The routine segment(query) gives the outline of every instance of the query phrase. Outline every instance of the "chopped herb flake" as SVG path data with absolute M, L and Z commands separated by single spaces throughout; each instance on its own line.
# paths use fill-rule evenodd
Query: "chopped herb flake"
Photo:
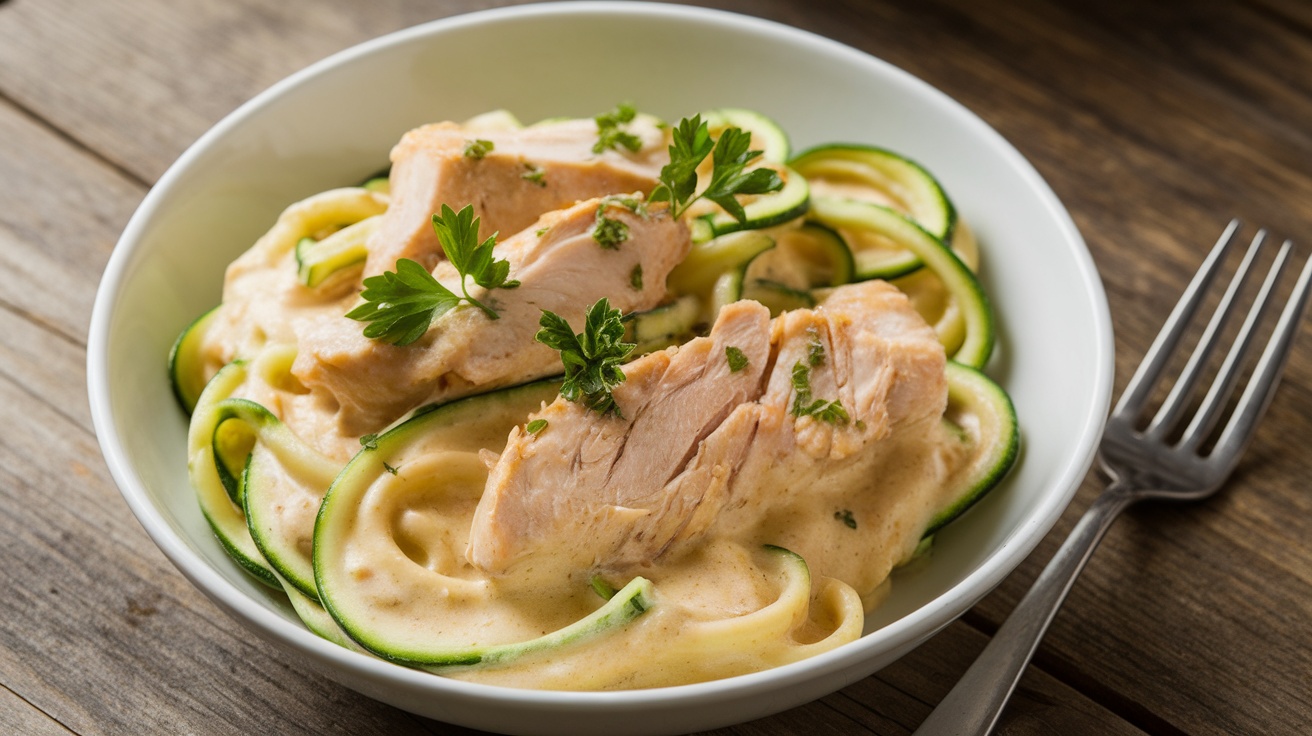
M 625 130 L 620 127 L 633 121 L 638 111 L 629 103 L 621 103 L 611 110 L 594 117 L 597 127 L 598 139 L 591 150 L 595 153 L 600 154 L 606 150 L 622 147 L 632 152 L 636 152 L 641 149 L 642 141 L 638 136 Z
M 394 476 L 398 475 L 398 469 L 384 461 L 383 464 L 384 470 Z
M 638 263 L 633 268 L 630 275 L 630 284 L 633 289 L 640 291 L 644 288 L 642 264 Z
M 548 421 L 544 419 L 537 419 L 527 423 L 525 428 L 527 433 L 535 436 L 548 426 Z
M 359 438 L 359 441 L 362 447 L 367 450 L 376 450 L 377 446 L 378 434 L 367 434 Z
M 622 221 L 604 216 L 604 206 L 598 208 L 595 225 L 592 231 L 592 238 L 602 247 L 608 249 L 618 249 L 620 244 L 627 240 L 629 236 L 629 226 Z
M 811 408 L 811 414 L 821 421 L 831 424 L 840 425 L 846 425 L 850 420 L 850 416 L 839 400 L 836 399 L 829 402 L 825 402 L 821 400 L 817 401 Z
M 521 174 L 521 178 L 533 183 L 540 187 L 546 187 L 547 183 L 545 179 L 545 170 L 535 165 L 526 163 L 527 171 Z
M 731 371 L 735 373 L 740 371 L 749 364 L 749 360 L 742 350 L 734 346 L 726 346 L 726 353 L 727 361 Z
M 826 359 L 825 354 L 824 347 L 818 332 L 815 328 L 811 328 L 807 330 L 811 338 L 808 348 L 808 354 L 807 358 L 809 365 L 813 367 L 823 365 Z
M 791 380 L 796 396 L 790 413 L 797 417 L 810 416 L 830 424 L 842 425 L 850 422 L 850 417 L 840 400 L 826 401 L 822 399 L 813 399 L 810 378 L 811 366 L 799 360 L 792 369 Z
M 544 227 L 536 230 L 535 232 L 536 236 L 540 238 L 547 233 L 551 229 L 548 227 Z
M 483 139 L 476 139 L 467 142 L 464 148 L 464 156 L 477 160 L 483 159 L 488 153 L 495 149 L 494 142 Z
M 840 521 L 850 528 L 853 529 L 857 529 L 857 523 L 851 511 L 846 509 L 834 512 L 834 518 Z

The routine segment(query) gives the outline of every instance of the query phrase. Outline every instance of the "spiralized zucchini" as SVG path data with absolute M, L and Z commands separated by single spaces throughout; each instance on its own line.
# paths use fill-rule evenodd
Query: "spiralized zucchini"
M 653 687 L 727 677 L 788 663 L 840 646 L 861 636 L 866 608 L 884 589 L 859 590 L 840 579 L 814 575 L 802 555 L 780 547 L 713 540 L 690 556 L 618 579 L 610 571 L 525 569 L 494 577 L 474 569 L 464 558 L 471 520 L 488 476 L 488 465 L 529 414 L 554 398 L 560 385 L 555 378 L 496 390 L 471 388 L 467 398 L 417 408 L 380 434 L 345 438 L 324 430 L 294 372 L 299 331 L 351 308 L 361 288 L 362 268 L 391 200 L 388 179 L 374 177 L 361 186 L 328 190 L 288 206 L 267 233 L 229 269 L 229 279 L 251 279 L 244 301 L 226 302 L 188 325 L 169 354 L 169 372 L 178 401 L 190 417 L 187 467 L 202 510 L 221 544 L 241 569 L 288 596 L 291 607 L 311 631 L 342 646 L 448 676 L 518 686 L 578 689 Z M 985 366 L 994 343 L 992 314 L 977 278 L 980 248 L 943 189 L 923 167 L 884 149 L 840 144 L 813 148 L 790 160 L 789 137 L 761 113 L 725 107 L 706 114 L 717 131 L 733 125 L 747 130 L 788 186 L 746 202 L 744 223 L 705 201 L 689 214 L 693 249 L 668 278 L 663 305 L 629 317 L 628 330 L 643 354 L 703 335 L 725 303 L 750 297 L 775 313 L 822 304 L 834 288 L 868 278 L 890 277 L 937 332 L 948 356 L 975 369 Z M 939 529 L 995 485 L 1016 457 L 1016 417 L 1002 390 L 977 370 L 958 367 L 949 372 L 955 417 L 971 429 L 949 453 L 966 469 L 951 478 L 963 491 L 936 515 L 928 532 Z M 470 133 L 522 129 L 516 117 L 499 110 L 468 122 Z M 259 309 L 287 309 L 293 331 L 261 319 Z M 910 560 L 909 552 L 894 556 L 890 566 Z

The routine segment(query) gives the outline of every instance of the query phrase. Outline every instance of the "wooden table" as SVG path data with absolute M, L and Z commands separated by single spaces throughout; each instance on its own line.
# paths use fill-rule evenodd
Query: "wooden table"
M 149 187 L 186 146 L 235 106 L 302 66 L 359 41 L 420 22 L 501 2 L 386 0 L 172 2 L 167 0 L 12 0 L 0 3 L 0 361 L 0 580 L 0 733 L 442 733 L 457 730 L 383 705 L 303 671 L 296 661 L 257 642 L 180 576 L 142 532 L 107 475 L 93 434 L 85 396 L 85 349 L 93 292 L 115 240 Z M 868 51 L 920 76 L 977 112 L 1033 161 L 1074 215 L 1104 276 L 1115 326 L 1119 390 L 1208 244 L 1235 213 L 1312 245 L 1312 8 L 1292 0 L 1074 4 L 1030 2 L 711 0 L 714 5 L 795 25 Z M 1227 492 L 1204 504 L 1137 508 L 1114 527 L 1049 633 L 1003 722 L 1003 733 L 1293 734 L 1312 730 L 1312 494 L 1304 481 L 1312 472 L 1312 342 L 1304 335 L 1276 404 Z M 970 613 L 894 666 L 823 700 L 722 733 L 908 733 L 924 718 L 987 641 L 1098 489 L 1090 480 L 1054 532 L 1021 568 Z

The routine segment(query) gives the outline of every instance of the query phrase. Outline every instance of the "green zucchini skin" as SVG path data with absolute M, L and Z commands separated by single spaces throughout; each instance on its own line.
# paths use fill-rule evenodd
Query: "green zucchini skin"
M 167 363 L 173 395 L 186 415 L 191 415 L 206 384 L 199 353 L 201 343 L 207 330 L 213 322 L 220 307 L 216 306 L 195 319 L 181 332 L 169 351 Z
M 496 411 L 492 402 L 505 403 L 526 415 L 533 409 L 554 398 L 559 389 L 559 379 L 548 379 L 452 401 L 423 411 L 371 441 L 343 469 L 326 494 L 317 518 L 313 550 L 315 582 L 323 606 L 347 636 L 378 656 L 404 665 L 439 671 L 450 667 L 484 665 L 509 661 L 531 653 L 560 647 L 626 624 L 657 604 L 650 581 L 637 576 L 593 613 L 565 627 L 533 639 L 494 645 L 470 646 L 459 641 L 435 641 L 421 647 L 396 644 L 368 618 L 368 608 L 360 609 L 351 598 L 347 574 L 338 569 L 337 558 L 365 493 L 382 473 L 403 462 L 400 457 L 413 443 L 429 443 L 459 449 L 464 427 Z
M 637 344 L 633 356 L 638 356 L 678 344 L 692 338 L 702 312 L 701 302 L 696 296 L 686 295 L 670 303 L 647 311 L 631 314 L 625 340 Z
M 912 220 L 886 207 L 858 201 L 833 197 L 817 197 L 813 202 L 812 216 L 831 227 L 865 228 L 877 232 L 901 245 L 921 259 L 942 280 L 962 311 L 966 326 L 966 339 L 951 357 L 954 361 L 976 368 L 982 368 L 991 356 L 995 341 L 995 329 L 992 307 L 977 277 L 944 242 L 925 230 Z M 857 279 L 864 278 L 859 267 L 859 254 L 854 254 L 858 261 Z
M 944 242 L 951 243 L 958 218 L 956 208 L 938 180 L 922 165 L 898 153 L 872 145 L 845 143 L 829 143 L 807 149 L 789 161 L 790 167 L 807 177 L 823 176 L 826 171 L 839 170 L 846 177 L 856 178 L 876 189 L 901 192 L 908 199 L 910 217 L 930 233 Z
M 301 594 L 317 603 L 318 593 L 314 580 L 312 561 L 280 533 L 276 509 L 284 501 L 268 465 L 280 462 L 281 458 L 294 458 L 301 476 L 312 476 L 300 479 L 313 488 L 327 489 L 338 469 L 336 465 L 303 442 L 273 414 L 260 404 L 244 399 L 227 399 L 219 405 L 219 410 L 228 417 L 227 421 L 240 421 L 252 427 L 257 439 L 245 463 L 242 482 L 241 504 L 251 538 L 264 559 L 284 583 L 293 587 Z
M 791 143 L 785 130 L 776 122 L 760 112 L 741 108 L 717 108 L 701 113 L 701 117 L 707 124 L 712 135 L 717 137 L 719 132 L 730 127 L 736 127 L 751 134 L 754 142 L 760 141 L 761 159 L 767 163 L 782 164 L 788 161 L 791 154 Z
M 281 585 L 250 536 L 243 510 L 229 495 L 218 475 L 212 441 L 215 429 L 225 417 L 220 406 L 245 379 L 247 370 L 245 362 L 235 361 L 220 369 L 208 383 L 197 402 L 188 434 L 188 470 L 191 484 L 196 493 L 201 510 L 223 548 L 241 568 L 269 587 L 281 590 Z
M 316 288 L 337 273 L 362 265 L 368 257 L 367 240 L 379 222 L 378 216 L 372 216 L 343 228 L 319 241 L 306 237 L 297 241 L 294 251 L 298 282 L 309 288 Z
M 949 390 L 949 414 L 958 411 L 968 412 L 980 418 L 981 426 L 980 436 L 984 441 L 970 468 L 953 493 L 951 501 L 932 518 L 924 534 L 927 539 L 961 515 L 1000 483 L 1016 462 L 1020 451 L 1019 424 L 1014 406 L 1009 396 L 1000 386 L 979 370 L 949 360 L 947 367 Z

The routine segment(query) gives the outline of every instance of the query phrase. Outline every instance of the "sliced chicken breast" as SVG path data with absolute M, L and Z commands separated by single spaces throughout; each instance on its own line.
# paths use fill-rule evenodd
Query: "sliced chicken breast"
M 341 431 L 348 436 L 376 432 L 419 405 L 561 373 L 559 354 L 534 340 L 542 310 L 552 311 L 575 324 L 581 323 L 586 309 L 601 297 L 608 297 L 613 307 L 628 312 L 652 309 L 665 295 L 665 276 L 686 254 L 690 246 L 688 229 L 660 207 L 636 211 L 622 205 L 590 200 L 544 216 L 496 246 L 496 257 L 510 262 L 510 278 L 520 281 L 518 288 L 483 290 L 469 281 L 470 293 L 500 314 L 494 321 L 477 308 L 463 305 L 439 317 L 425 335 L 412 345 L 397 346 L 363 337 L 361 323 L 337 316 L 306 320 L 298 337 L 299 351 L 292 370 L 297 379 L 335 413 Z M 627 239 L 615 247 L 604 247 L 592 237 L 600 206 L 605 208 L 605 217 L 622 222 L 628 229 Z M 434 270 L 435 278 L 460 294 L 459 273 L 444 260 Z M 632 275 L 640 266 L 642 288 L 635 288 Z
M 481 219 L 480 237 L 519 232 L 535 222 L 542 213 L 571 206 L 578 201 L 617 193 L 648 192 L 656 185 L 661 167 L 668 162 L 664 132 L 642 116 L 627 127 L 643 142 L 638 151 L 606 150 L 598 154 L 592 150 L 598 139 L 596 123 L 590 119 L 571 119 L 507 131 L 468 131 L 453 122 L 431 124 L 409 131 L 392 150 L 391 204 L 370 244 L 365 274 L 372 275 L 395 269 L 398 258 L 410 258 L 431 269 L 444 257 L 432 226 L 432 217 L 444 203 L 456 211 L 470 204 Z
M 564 568 L 621 567 L 653 561 L 713 528 L 752 526 L 822 483 L 835 492 L 871 486 L 871 472 L 882 460 L 881 447 L 902 429 L 936 422 L 946 408 L 945 356 L 934 334 L 897 289 L 880 281 L 840 287 L 822 307 L 788 312 L 767 323 L 763 306 L 741 301 L 723 308 L 709 337 L 629 363 L 615 397 L 626 419 L 602 416 L 560 398 L 533 418 L 548 419 L 548 428 L 535 437 L 516 431 L 494 467 L 473 523 L 467 558 L 482 569 L 500 573 L 531 555 L 536 561 L 548 559 Z M 749 365 L 736 374 L 728 370 L 723 349 L 731 344 L 745 351 Z M 694 376 L 692 381 L 670 380 L 668 376 Z

